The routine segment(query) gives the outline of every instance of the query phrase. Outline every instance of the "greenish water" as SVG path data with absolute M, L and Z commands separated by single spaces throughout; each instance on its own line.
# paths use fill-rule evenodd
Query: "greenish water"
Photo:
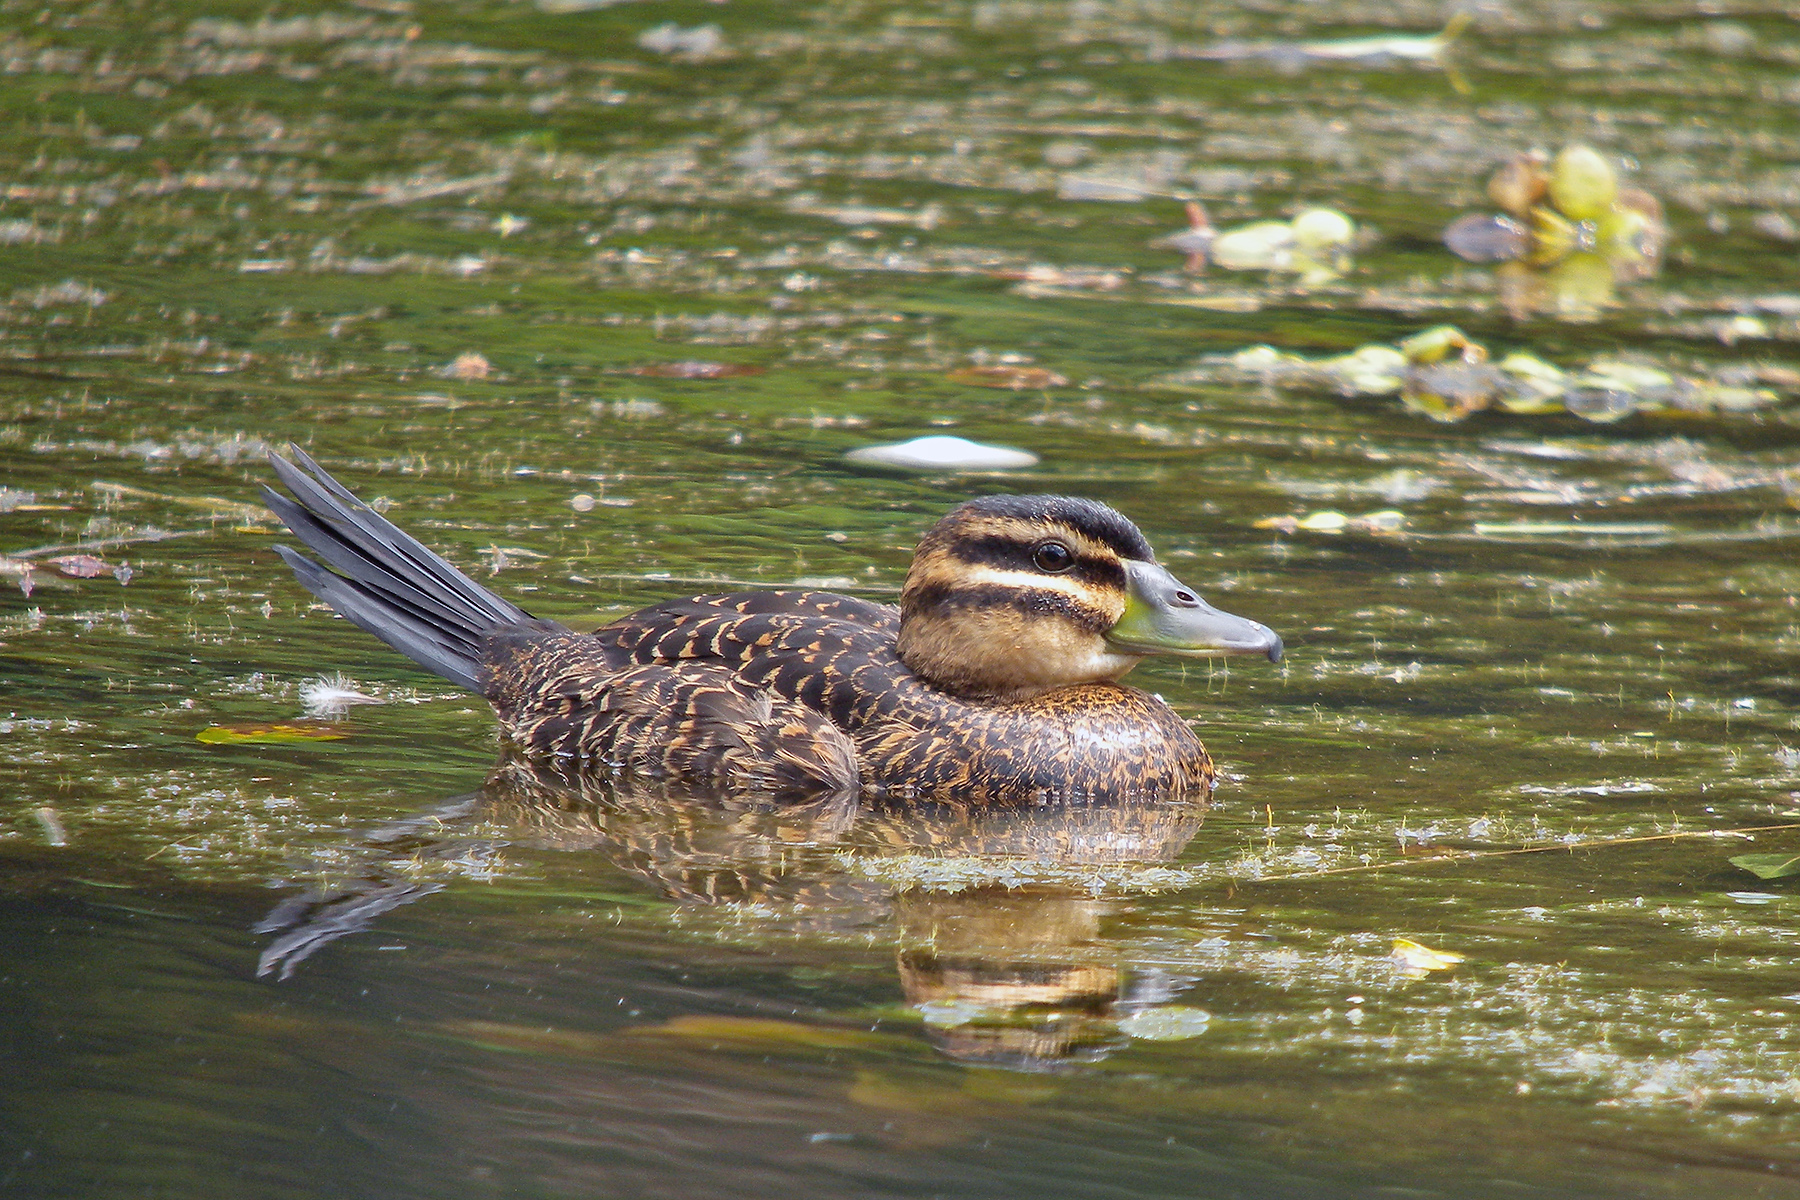
M 1438 31 L 1438 4 L 764 3 L 193 5 L 95 2 L 0 7 L 0 583 L 0 1193 L 36 1196 L 1784 1196 L 1800 1194 L 1800 991 L 1793 880 L 1758 881 L 1733 855 L 1800 853 L 1800 829 L 1662 838 L 1800 823 L 1800 406 L 1795 406 L 1800 26 L 1780 4 L 1486 4 L 1440 63 L 1204 59 L 1209 46 Z M 293 441 L 477 577 L 540 615 L 584 623 L 723 582 L 823 585 L 891 599 L 918 534 L 949 505 L 989 489 L 1058 490 L 1101 498 L 1134 517 L 1183 580 L 1288 640 L 1282 665 L 1148 663 L 1132 677 L 1196 719 L 1225 776 L 1211 808 L 906 814 L 614 794 L 499 769 L 489 713 L 307 602 L 254 512 L 264 449 Z M 1197 358 L 1260 343 L 1319 356 L 1444 322 L 1572 368 L 1601 355 L 1776 388 L 1775 404 L 1739 415 L 1636 414 L 1614 425 L 1494 412 L 1438 425 L 1385 398 L 1192 379 Z M 1457 262 L 1435 240 L 1507 153 L 1590 141 L 1663 199 L 1672 236 L 1664 270 L 1583 321 L 1508 317 L 1492 271 Z M 1339 282 L 1184 269 L 1165 247 L 1191 195 L 1227 226 L 1331 202 L 1375 233 Z M 844 463 L 847 450 L 939 431 L 1032 450 L 1041 465 L 1001 477 L 877 474 Z M 349 709 L 336 742 L 204 744 L 205 728 L 301 719 L 306 684 L 337 672 L 382 703 Z M 1258 521 L 1400 509 L 1401 534 L 1282 532 Z M 1067 382 L 1005 391 L 950 378 L 971 364 L 1040 366 Z M 81 547 L 129 579 L 20 569 Z M 763 369 L 709 380 L 633 371 L 700 358 Z M 720 29 L 673 54 L 638 41 L 666 21 Z M 1406 972 L 1395 937 L 1466 957 L 1446 970 Z

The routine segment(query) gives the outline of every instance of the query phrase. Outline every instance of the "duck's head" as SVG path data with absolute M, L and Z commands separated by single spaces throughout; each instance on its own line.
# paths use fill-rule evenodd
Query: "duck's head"
M 1160 565 L 1142 533 L 1120 513 L 1098 502 L 1061 496 L 993 496 L 970 501 L 952 510 L 924 535 L 916 551 L 902 594 L 898 655 L 915 673 L 943 689 L 967 695 L 1017 700 L 1071 684 L 1117 680 L 1152 653 L 1191 656 L 1259 654 L 1278 662 L 1282 652 L 1281 638 L 1264 625 L 1214 609 Z

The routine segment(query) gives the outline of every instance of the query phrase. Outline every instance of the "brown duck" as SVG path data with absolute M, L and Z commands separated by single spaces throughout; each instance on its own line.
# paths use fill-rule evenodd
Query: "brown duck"
M 790 590 L 703 595 L 656 605 L 587 634 L 536 618 L 484 588 L 368 507 L 295 447 L 296 464 L 271 455 L 272 466 L 294 499 L 264 489 L 269 505 L 331 570 L 285 547 L 277 548 L 303 585 L 347 618 L 425 667 L 491 701 L 506 736 L 525 751 L 589 771 L 670 779 L 697 786 L 799 793 L 841 791 L 971 802 L 1146 797 L 1211 787 L 1213 766 L 1198 738 L 1162 700 L 1116 682 L 1147 655 L 1263 654 L 1278 662 L 1283 644 L 1270 628 L 1211 608 L 1161 566 L 1138 528 L 1105 504 L 1062 496 L 988 496 L 959 505 L 927 532 L 915 552 L 898 607 L 825 592 Z

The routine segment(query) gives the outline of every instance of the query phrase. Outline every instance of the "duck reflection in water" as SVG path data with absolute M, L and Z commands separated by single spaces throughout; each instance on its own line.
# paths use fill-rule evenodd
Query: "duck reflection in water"
M 1102 1058 L 1129 1040 L 1119 1022 L 1169 1001 L 1176 987 L 1154 970 L 1123 969 L 1101 940 L 1101 926 L 1157 868 L 1179 854 L 1203 823 L 1204 801 L 1189 797 L 1005 805 L 891 802 L 841 793 L 802 803 L 607 780 L 510 755 L 498 762 L 481 790 L 369 833 L 362 848 L 373 856 L 362 878 L 293 896 L 268 915 L 257 931 L 275 935 L 261 956 L 259 974 L 289 977 L 301 962 L 337 938 L 369 930 L 387 912 L 443 889 L 459 863 L 496 862 L 507 848 L 599 853 L 661 895 L 686 905 L 737 905 L 788 925 L 825 936 L 891 928 L 905 1000 L 925 1016 L 928 1037 L 943 1053 L 962 1062 L 1029 1071 L 1053 1070 Z

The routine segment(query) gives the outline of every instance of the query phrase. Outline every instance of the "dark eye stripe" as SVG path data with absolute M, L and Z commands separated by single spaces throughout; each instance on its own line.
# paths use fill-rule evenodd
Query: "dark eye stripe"
M 977 584 L 961 585 L 945 582 L 930 582 L 915 588 L 909 595 L 909 610 L 915 612 L 932 612 L 943 615 L 961 611 L 988 609 L 1011 609 L 1030 616 L 1055 615 L 1070 621 L 1091 633 L 1102 634 L 1112 627 L 1113 621 L 1105 611 L 1082 603 L 1068 593 L 1051 589 L 1018 588 L 997 584 Z
M 1047 539 L 1039 538 L 1027 541 L 1000 535 L 971 535 L 957 538 L 944 544 L 943 551 L 958 561 L 968 565 L 1032 571 L 1037 569 L 1033 561 L 1034 551 Z M 1072 568 L 1057 574 L 1097 586 L 1125 589 L 1126 576 L 1123 566 L 1116 561 L 1077 553 Z

